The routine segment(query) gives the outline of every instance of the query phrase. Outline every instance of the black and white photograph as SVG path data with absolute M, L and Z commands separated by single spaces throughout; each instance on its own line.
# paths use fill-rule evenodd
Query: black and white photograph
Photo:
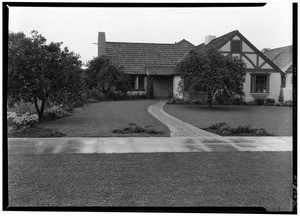
M 297 214 L 297 208 L 297 57 L 297 3 L 282 1 L 261 3 L 164 3 L 120 2 L 116 3 L 50 2 L 6 2 L 2 4 L 3 20 L 3 211 L 76 211 L 145 212 L 276 213 Z

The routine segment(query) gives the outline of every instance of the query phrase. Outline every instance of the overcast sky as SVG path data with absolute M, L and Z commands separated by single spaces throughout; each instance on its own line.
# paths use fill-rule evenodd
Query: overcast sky
M 10 7 L 9 12 L 9 30 L 15 32 L 23 31 L 28 36 L 31 30 L 36 30 L 44 36 L 48 42 L 62 42 L 71 50 L 81 55 L 81 59 L 84 63 L 97 55 L 97 45 L 92 44 L 97 42 L 97 32 L 101 31 L 106 33 L 106 41 L 127 42 L 174 43 L 179 41 L 185 39 L 196 45 L 204 42 L 205 35 L 213 35 L 220 36 L 234 30 L 238 30 L 253 44 L 259 49 L 266 48 L 275 48 L 292 44 L 292 3 L 268 3 L 266 6 L 258 8 L 50 8 Z

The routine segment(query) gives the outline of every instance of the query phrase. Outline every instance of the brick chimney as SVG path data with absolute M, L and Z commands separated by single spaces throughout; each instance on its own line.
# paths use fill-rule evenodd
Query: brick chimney
M 216 38 L 216 36 L 214 35 L 209 35 L 205 37 L 205 45 L 209 44 L 212 40 Z
M 100 57 L 104 55 L 106 55 L 106 43 L 105 32 L 98 32 L 98 57 Z

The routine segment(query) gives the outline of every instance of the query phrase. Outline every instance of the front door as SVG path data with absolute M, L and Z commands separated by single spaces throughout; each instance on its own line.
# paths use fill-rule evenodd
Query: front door
M 155 98 L 166 98 L 170 95 L 172 94 L 173 90 L 173 77 L 171 76 L 154 76 L 153 83 L 153 94 Z

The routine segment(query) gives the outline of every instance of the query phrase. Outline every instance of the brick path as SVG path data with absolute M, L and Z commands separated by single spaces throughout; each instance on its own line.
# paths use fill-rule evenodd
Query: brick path
M 164 106 L 166 102 L 164 101 L 160 101 L 158 102 L 153 104 L 148 107 L 148 112 L 164 124 L 170 129 L 170 136 L 173 137 L 220 137 L 220 136 L 200 129 L 193 126 L 170 115 L 163 110 L 163 106 Z

